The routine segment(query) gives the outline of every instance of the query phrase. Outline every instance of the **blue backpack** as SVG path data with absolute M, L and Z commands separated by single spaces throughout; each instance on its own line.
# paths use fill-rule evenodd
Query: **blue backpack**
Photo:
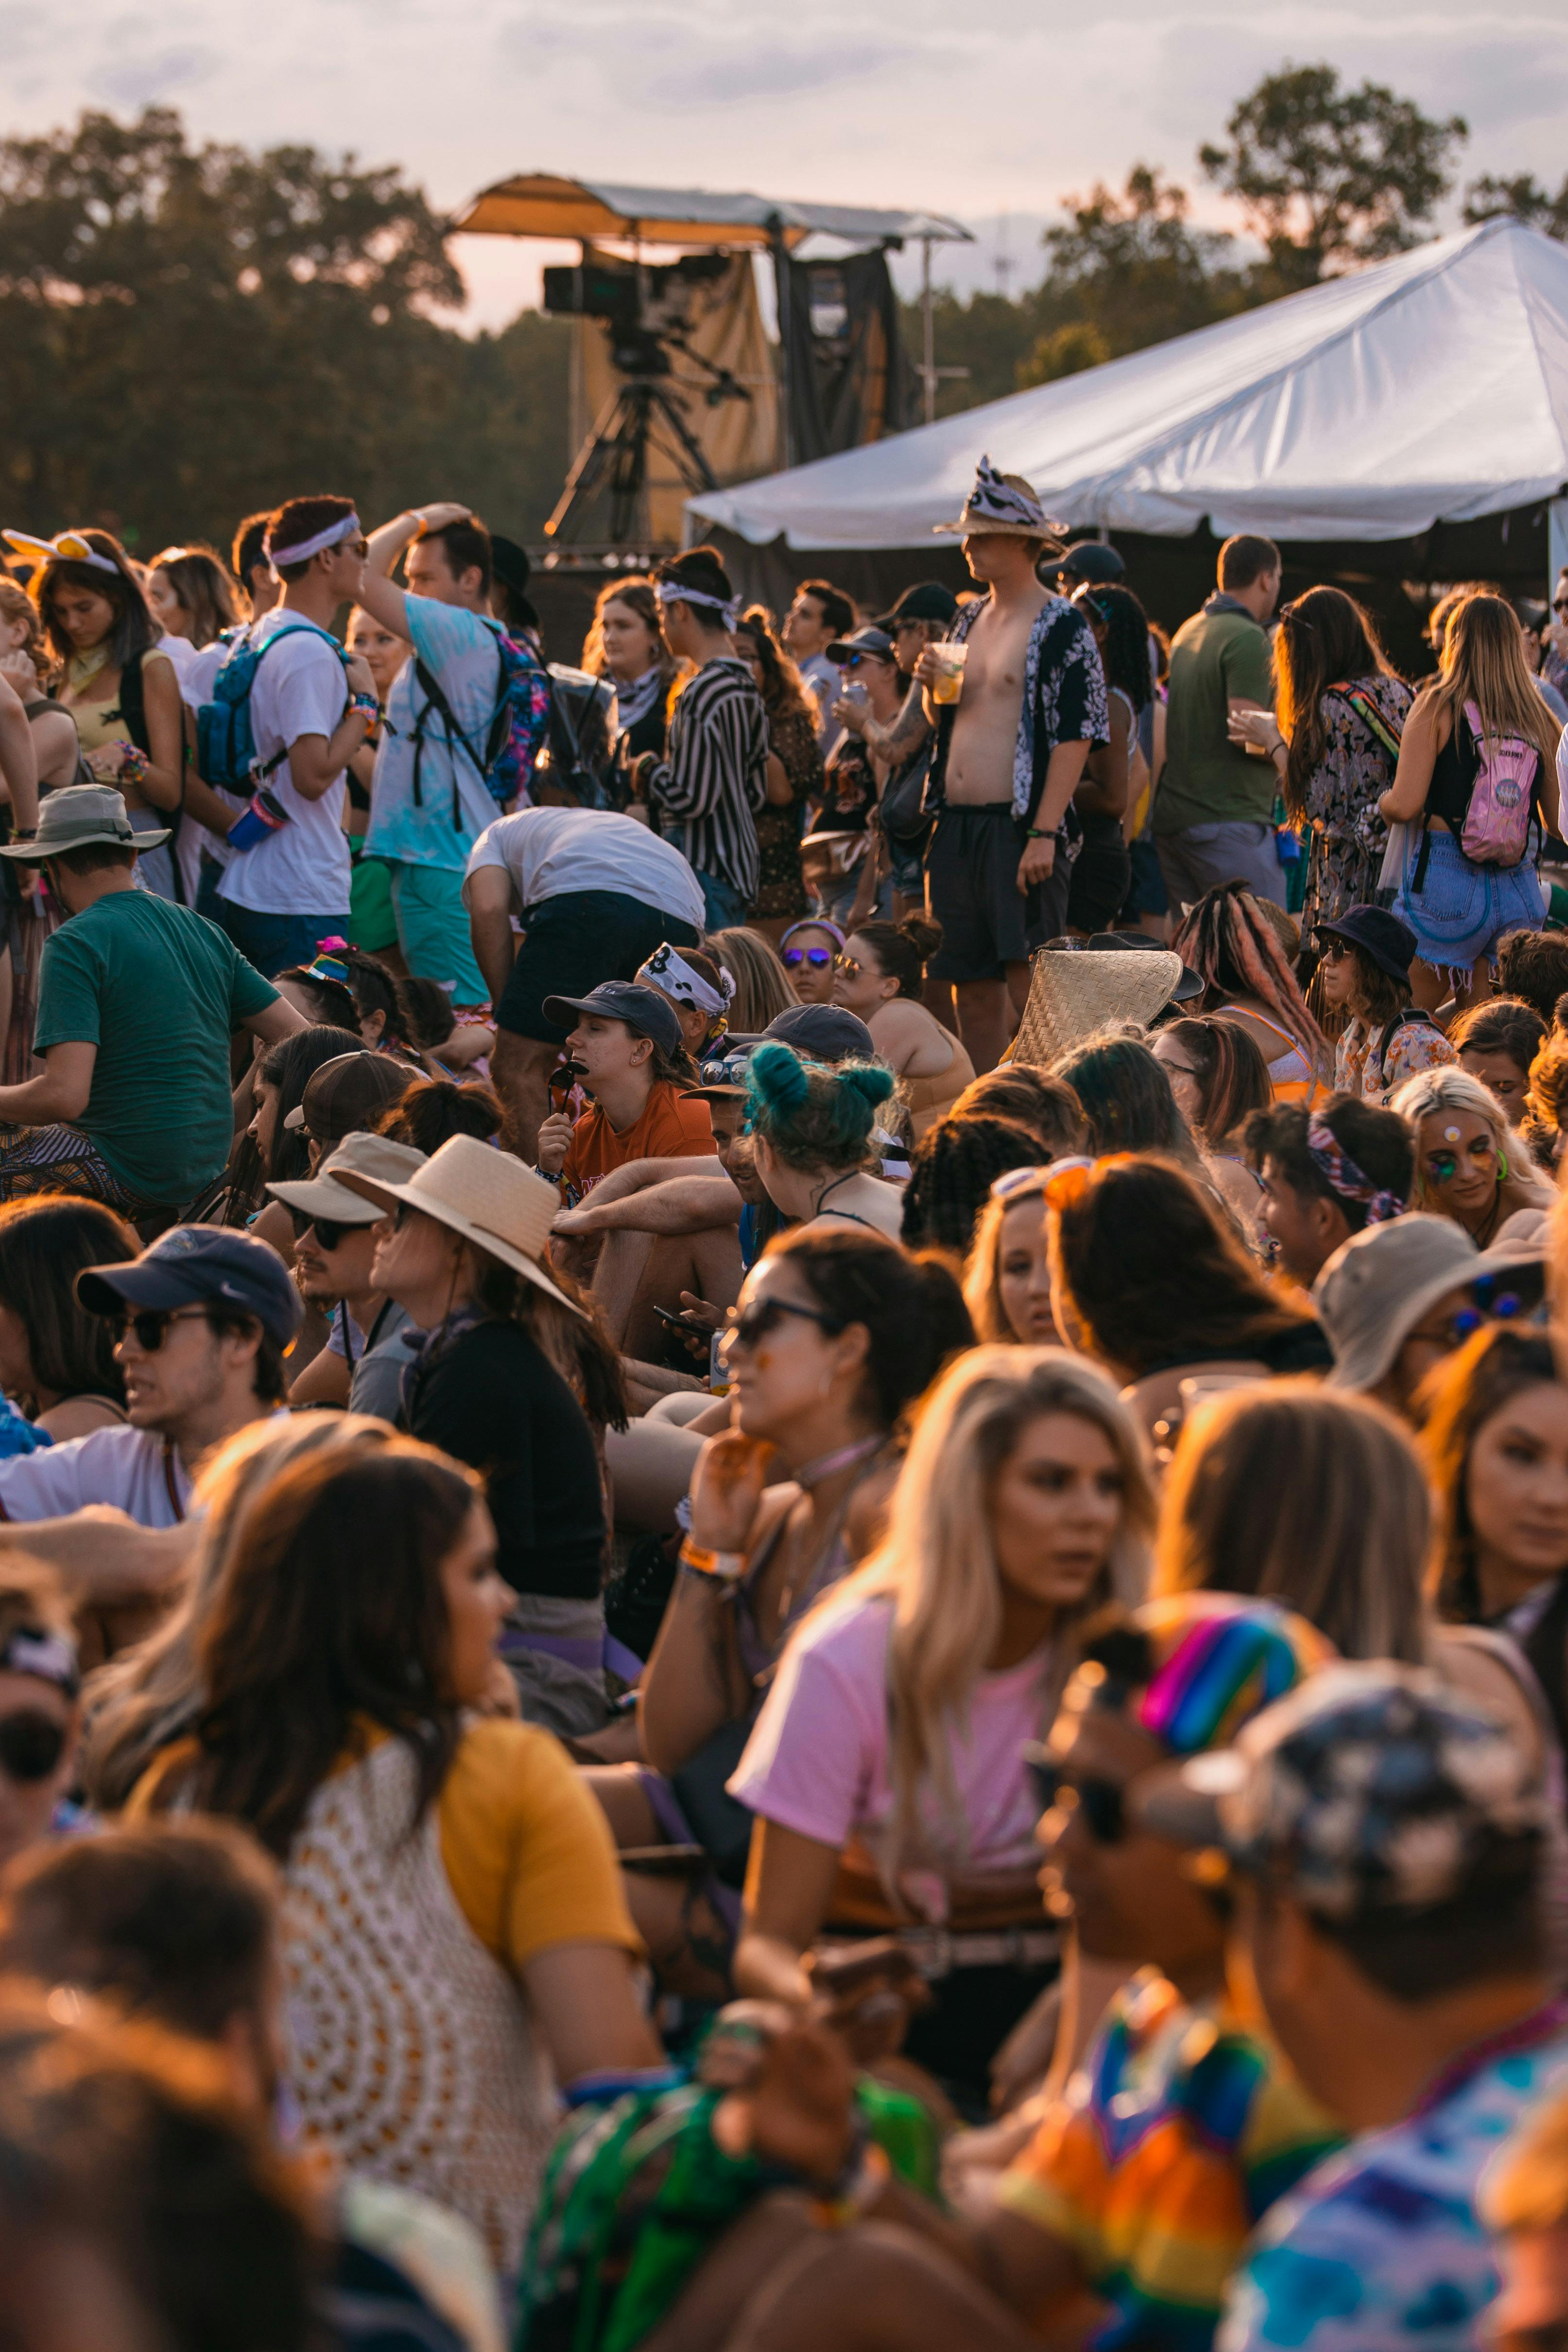
M 258 645 L 251 642 L 247 631 L 235 632 L 228 653 L 214 681 L 214 700 L 200 705 L 196 712 L 197 771 L 207 784 L 250 791 L 264 782 L 287 756 L 284 749 L 259 765 L 250 712 L 250 697 L 257 668 L 268 651 L 292 632 L 278 628 Z M 334 636 L 307 621 L 298 625 L 319 635 L 346 667 L 348 656 Z

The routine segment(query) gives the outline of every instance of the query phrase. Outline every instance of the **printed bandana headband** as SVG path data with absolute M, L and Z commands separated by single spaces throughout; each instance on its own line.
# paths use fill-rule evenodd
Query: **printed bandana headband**
M 1307 1140 L 1310 1155 L 1323 1178 L 1339 1198 L 1366 1204 L 1366 1224 L 1370 1226 L 1391 1221 L 1404 1213 L 1406 1205 L 1392 1192 L 1376 1187 L 1347 1154 L 1324 1119 L 1315 1117 L 1310 1120 Z
M 303 562 L 350 536 L 361 535 L 361 528 L 357 513 L 351 513 L 302 541 L 285 548 L 275 547 L 268 539 L 264 541 L 264 549 L 275 578 L 279 565 Z
M 59 561 L 79 563 L 120 578 L 119 568 L 112 561 L 97 551 L 79 533 L 66 531 L 50 540 L 40 539 L 21 531 L 7 529 L 1 535 L 17 552 L 31 556 L 44 563 Z
M 655 588 L 660 605 L 668 606 L 677 602 L 713 609 L 723 616 L 724 626 L 732 632 L 739 620 L 742 601 L 737 597 L 725 600 L 674 582 L 660 582 Z
M 975 486 L 966 504 L 966 516 L 978 517 L 1012 527 L 1034 536 L 1049 537 L 1064 527 L 1047 519 L 1038 500 L 1011 486 L 993 466 L 988 456 L 981 456 L 977 467 Z
M 715 1016 L 725 1015 L 737 990 L 734 977 L 721 967 L 724 987 L 723 995 L 684 961 L 671 943 L 664 942 L 635 974 L 635 984 L 651 984 L 673 999 Z

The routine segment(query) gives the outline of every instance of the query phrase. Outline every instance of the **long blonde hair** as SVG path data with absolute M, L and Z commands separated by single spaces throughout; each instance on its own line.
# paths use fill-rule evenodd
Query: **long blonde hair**
M 1523 1208 L 1551 1209 L 1557 1196 L 1549 1180 L 1536 1170 L 1525 1139 L 1509 1123 L 1496 1097 L 1478 1078 L 1451 1065 L 1420 1072 L 1402 1083 L 1388 1099 L 1388 1108 L 1408 1123 L 1415 1146 L 1415 1175 L 1410 1207 L 1449 1214 L 1427 1181 L 1424 1155 L 1419 1145 L 1420 1122 L 1444 1111 L 1473 1115 L 1484 1119 L 1492 1133 L 1499 1159 L 1503 1216 Z
M 93 1804 L 102 1811 L 119 1811 L 158 1751 L 191 1729 L 204 1698 L 196 1660 L 202 1640 L 250 1508 L 277 1476 L 298 1463 L 327 1449 L 348 1451 L 382 1444 L 393 1434 L 386 1423 L 362 1415 L 321 1411 L 283 1423 L 270 1418 L 247 1424 L 219 1451 L 196 1481 L 193 1509 L 201 1513 L 195 1556 L 183 1599 L 157 1632 L 92 1676 L 87 1691 L 87 1724 L 81 1764 L 82 1781 Z
M 1052 1704 L 1071 1668 L 1074 1633 L 1085 1620 L 1112 1599 L 1134 1607 L 1144 1596 L 1156 1505 L 1143 1433 L 1103 1372 L 1062 1349 L 989 1345 L 967 1352 L 934 1384 L 920 1413 L 892 1502 L 887 1537 L 864 1565 L 832 1597 L 892 1598 L 895 1615 L 889 1646 L 890 1776 L 895 1802 L 888 1885 L 896 1885 L 898 1858 L 915 1837 L 920 1790 L 930 1783 L 959 1851 L 966 1838 L 946 1733 L 966 1722 L 975 1689 L 1002 1628 L 1000 1578 L 992 1535 L 992 1487 L 1028 1424 L 1049 1413 L 1071 1414 L 1102 1431 L 1115 1455 L 1124 1483 L 1123 1516 L 1103 1570 L 1083 1599 L 1058 1621 L 1048 1703 Z
M 727 1013 L 731 1031 L 740 1036 L 759 1034 L 781 1013 L 798 1003 L 786 969 L 775 949 L 766 936 L 741 925 L 706 933 L 703 944 L 736 982 L 736 992 Z
M 1464 598 L 1448 618 L 1441 645 L 1438 682 L 1421 698 L 1433 717 L 1447 716 L 1451 734 L 1458 730 L 1466 701 L 1473 700 L 1480 712 L 1488 749 L 1498 735 L 1519 736 L 1537 747 L 1545 774 L 1553 771 L 1562 730 L 1539 690 L 1524 659 L 1520 624 L 1511 607 L 1500 595 L 1479 593 Z

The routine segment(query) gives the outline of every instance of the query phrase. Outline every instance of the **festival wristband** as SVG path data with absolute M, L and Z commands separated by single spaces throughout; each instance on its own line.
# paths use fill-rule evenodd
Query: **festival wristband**
M 378 730 L 381 719 L 381 708 L 375 697 L 357 690 L 350 695 L 347 715 L 357 714 L 366 720 L 366 740 L 372 740 Z
M 1050 840 L 1054 842 L 1057 836 L 1055 828 L 1048 829 L 1030 826 L 1026 829 L 1026 837 L 1031 840 Z
M 678 1564 L 696 1577 L 727 1585 L 737 1583 L 744 1572 L 746 1554 L 739 1552 L 714 1550 L 696 1546 L 688 1535 L 680 1548 Z

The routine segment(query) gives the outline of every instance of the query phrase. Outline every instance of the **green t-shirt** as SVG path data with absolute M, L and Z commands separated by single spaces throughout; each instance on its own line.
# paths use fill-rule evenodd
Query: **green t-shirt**
M 216 1176 L 226 1163 L 234 1130 L 229 1044 L 234 1029 L 275 1001 L 277 992 L 209 920 L 141 888 L 111 891 L 62 925 L 43 948 L 34 1051 L 69 1042 L 89 1042 L 99 1047 L 87 1108 L 74 1124 L 89 1139 L 114 1175 L 132 1192 L 156 1203 L 183 1204 Z
M 1273 761 L 1254 757 L 1228 740 L 1228 703 L 1233 698 L 1273 707 L 1269 640 L 1261 626 L 1247 613 L 1217 599 L 1179 628 L 1171 646 L 1165 762 L 1155 803 L 1154 825 L 1156 837 L 1198 825 L 1229 822 L 1269 823 L 1279 786 Z

